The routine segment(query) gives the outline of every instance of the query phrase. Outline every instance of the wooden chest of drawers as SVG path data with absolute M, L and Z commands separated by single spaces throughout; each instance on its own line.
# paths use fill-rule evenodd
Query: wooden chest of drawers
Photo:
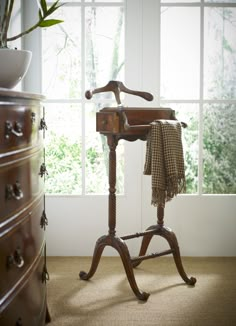
M 0 88 L 0 326 L 18 325 L 31 326 L 40 326 L 50 319 L 47 309 L 46 296 L 46 282 L 47 276 L 44 231 L 45 227 L 44 196 L 44 176 L 43 172 L 44 160 L 43 140 L 44 124 L 42 105 L 43 96 L 13 91 Z

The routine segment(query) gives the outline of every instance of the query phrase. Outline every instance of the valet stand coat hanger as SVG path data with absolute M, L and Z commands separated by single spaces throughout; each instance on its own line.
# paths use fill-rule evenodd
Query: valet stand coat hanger
M 97 93 L 106 92 L 110 91 L 114 93 L 118 106 L 122 106 L 120 98 L 120 92 L 124 92 L 125 93 L 134 95 L 139 96 L 143 98 L 148 101 L 152 101 L 153 99 L 153 95 L 147 92 L 131 90 L 126 87 L 121 81 L 115 81 L 111 80 L 113 81 L 109 81 L 107 85 L 103 87 L 94 89 L 95 90 L 89 90 L 85 92 L 85 96 L 87 99 L 91 99 L 93 95 Z
M 120 98 L 120 92 L 123 92 L 134 95 L 139 96 L 148 101 L 154 100 L 152 94 L 146 92 L 131 90 L 124 86 L 123 82 L 117 81 L 110 81 L 106 86 L 86 91 L 85 95 L 87 99 L 91 99 L 94 94 L 104 92 L 110 91 L 114 93 L 118 106 L 115 108 L 108 107 L 101 110 L 96 114 L 96 130 L 107 137 L 107 141 L 109 148 L 109 189 L 108 212 L 108 234 L 102 236 L 97 240 L 94 251 L 91 266 L 89 272 L 80 271 L 80 278 L 83 280 L 88 280 L 93 276 L 96 271 L 103 251 L 106 246 L 110 246 L 117 250 L 121 259 L 131 288 L 138 299 L 146 301 L 150 294 L 139 289 L 134 276 L 134 269 L 144 260 L 172 254 L 179 274 L 187 285 L 193 285 L 197 282 L 194 277 L 188 277 L 184 270 L 181 259 L 180 252 L 176 236 L 172 230 L 164 225 L 164 206 L 158 205 L 157 209 L 157 223 L 149 227 L 143 232 L 138 232 L 120 237 L 116 235 L 116 148 L 120 139 L 124 139 L 128 141 L 143 140 L 147 140 L 147 135 L 151 127 L 150 123 L 157 119 L 165 119 L 176 120 L 175 115 L 173 110 L 169 108 L 142 108 L 138 107 L 126 108 L 122 106 Z M 149 245 L 154 235 L 160 236 L 168 242 L 170 249 L 160 252 L 146 254 Z M 142 241 L 139 255 L 135 257 L 131 257 L 125 241 L 138 237 L 142 237 Z M 186 124 L 181 122 L 182 126 L 186 128 Z

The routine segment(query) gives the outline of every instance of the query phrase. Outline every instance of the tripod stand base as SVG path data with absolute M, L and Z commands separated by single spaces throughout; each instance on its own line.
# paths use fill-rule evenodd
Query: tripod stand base
M 165 226 L 161 226 L 157 224 L 149 227 L 145 232 L 141 233 L 137 233 L 122 237 L 118 237 L 114 235 L 106 235 L 99 238 L 96 243 L 92 260 L 92 264 L 88 273 L 81 271 L 79 275 L 82 280 L 88 280 L 94 275 L 96 271 L 103 251 L 106 246 L 110 246 L 117 250 L 119 254 L 123 264 L 130 286 L 134 293 L 136 297 L 140 300 L 146 301 L 150 294 L 139 289 L 135 279 L 134 272 L 134 268 L 138 266 L 144 260 L 151 259 L 165 255 L 172 254 L 178 271 L 180 275 L 186 284 L 193 286 L 196 282 L 196 278 L 192 277 L 189 278 L 185 272 L 182 263 L 178 244 L 177 239 L 173 231 Z M 160 236 L 166 239 L 170 247 L 170 249 L 163 252 L 146 255 L 147 250 L 152 238 L 155 235 Z M 139 254 L 137 257 L 131 257 L 127 246 L 125 240 L 143 236 L 143 238 Z

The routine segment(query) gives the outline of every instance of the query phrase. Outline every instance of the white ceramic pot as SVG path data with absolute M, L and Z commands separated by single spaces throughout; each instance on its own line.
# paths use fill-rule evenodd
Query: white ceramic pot
M 7 88 L 14 88 L 22 79 L 28 70 L 32 55 L 32 52 L 24 50 L 6 49 L 0 48 L 0 87 Z

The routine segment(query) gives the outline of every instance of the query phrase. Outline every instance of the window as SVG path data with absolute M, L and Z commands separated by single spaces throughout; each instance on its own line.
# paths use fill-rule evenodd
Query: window
M 161 63 L 160 86 L 161 104 L 169 106 L 176 110 L 177 118 L 188 123 L 188 128 L 183 132 L 185 152 L 187 181 L 187 193 L 217 194 L 236 194 L 236 171 L 235 167 L 236 153 L 236 42 L 235 34 L 236 30 L 236 1 L 190 1 L 162 0 L 161 5 Z
M 107 161 L 108 149 L 106 138 L 95 132 L 95 112 L 106 106 L 117 106 L 112 94 L 99 94 L 89 101 L 85 99 L 84 94 L 87 89 L 105 86 L 110 79 L 124 80 L 124 5 L 122 1 L 92 1 L 66 1 L 65 5 L 60 8 L 60 12 L 56 12 L 55 17 L 62 19 L 64 23 L 49 29 L 44 30 L 42 34 L 42 91 L 47 96 L 46 119 L 48 126 L 46 149 L 47 166 L 50 173 L 46 183 L 47 193 L 55 194 L 103 194 L 108 192 L 108 165 Z M 124 163 L 124 146 L 119 146 L 117 153 L 118 158 L 117 179 L 117 193 L 123 193 L 124 177 L 123 167 Z
M 187 190 L 188 194 L 236 194 L 236 141 L 236 1 L 216 0 L 197 1 L 191 0 L 163 0 L 155 4 L 160 10 L 154 15 L 160 22 L 160 38 L 152 38 L 152 42 L 160 42 L 158 46 L 160 53 L 160 72 L 157 85 L 160 105 L 174 108 L 178 119 L 187 122 L 188 128 L 183 131 L 183 140 L 185 151 Z M 76 194 L 100 194 L 107 193 L 107 157 L 108 151 L 105 138 L 95 132 L 95 112 L 108 105 L 115 105 L 112 94 L 98 95 L 88 102 L 84 97 L 84 90 L 105 85 L 111 79 L 124 80 L 124 63 L 125 3 L 130 1 L 106 0 L 93 0 L 69 1 L 61 8 L 59 18 L 64 19 L 64 23 L 42 33 L 43 46 L 42 57 L 43 76 L 42 81 L 42 91 L 48 98 L 46 109 L 48 128 L 47 160 L 50 173 L 47 183 L 47 193 Z M 124 190 L 124 146 L 118 146 L 118 177 L 117 192 L 121 194 Z M 154 1 L 140 1 L 144 9 Z

